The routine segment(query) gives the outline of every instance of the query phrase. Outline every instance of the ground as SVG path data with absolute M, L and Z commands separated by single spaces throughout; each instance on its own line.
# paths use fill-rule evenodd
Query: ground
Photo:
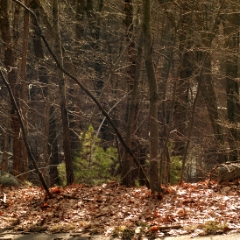
M 156 198 L 151 195 L 151 191 L 145 187 L 137 188 L 126 188 L 114 182 L 109 183 L 99 186 L 91 187 L 84 184 L 76 184 L 66 187 L 54 187 L 50 189 L 53 197 L 49 197 L 41 187 L 1 187 L 0 192 L 0 231 L 5 233 L 10 231 L 11 233 L 22 232 L 70 233 L 81 236 L 88 235 L 100 235 L 106 237 L 112 237 L 126 239 L 149 239 L 160 238 L 168 236 L 177 236 L 189 234 L 192 236 L 201 236 L 213 234 L 220 234 L 231 233 L 240 231 L 240 204 L 239 200 L 240 190 L 240 179 L 220 185 L 213 181 L 208 181 L 191 184 L 187 183 L 166 188 L 164 190 L 162 198 Z

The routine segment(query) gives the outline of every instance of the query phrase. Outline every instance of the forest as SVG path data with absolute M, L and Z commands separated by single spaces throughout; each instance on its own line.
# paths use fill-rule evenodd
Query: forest
M 74 231 L 108 234 L 120 236 L 124 239 L 140 239 L 139 234 L 149 237 L 192 233 L 196 235 L 223 233 L 239 228 L 239 207 L 240 182 L 239 143 L 240 139 L 239 56 L 240 4 L 235 0 L 88 0 L 0 0 L 0 220 L 0 233 L 4 230 L 65 232 Z
M 69 185 L 76 183 L 95 185 L 114 180 L 128 187 L 145 185 L 154 193 L 159 194 L 162 186 L 179 182 L 194 182 L 207 179 L 213 167 L 227 162 L 237 162 L 239 153 L 239 70 L 239 4 L 232 0 L 201 1 L 139 0 L 112 1 L 96 0 L 57 0 L 49 1 L 41 0 L 10 1 L 0 0 L 1 61 L 0 118 L 1 123 L 0 136 L 1 171 L 15 176 L 22 183 L 27 181 L 37 184 L 42 184 L 46 189 L 54 184 Z

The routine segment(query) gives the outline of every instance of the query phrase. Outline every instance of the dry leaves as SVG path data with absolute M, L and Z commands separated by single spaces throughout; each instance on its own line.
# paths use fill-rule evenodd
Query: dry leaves
M 81 232 L 86 232 L 94 234 L 119 235 L 127 234 L 133 236 L 141 234 L 146 236 L 151 235 L 155 236 L 189 234 L 200 235 L 240 230 L 240 203 L 239 199 L 240 193 L 240 181 L 223 185 L 218 185 L 214 181 L 209 185 L 207 181 L 193 184 L 187 183 L 177 186 L 173 186 L 165 190 L 164 198 L 160 200 L 152 197 L 150 191 L 145 188 L 126 188 L 118 185 L 106 184 L 101 186 L 91 187 L 83 184 L 79 185 L 73 185 L 66 187 L 55 187 L 50 189 L 54 197 L 50 199 L 46 196 L 44 190 L 38 187 L 18 188 L 6 188 L 0 189 L 0 231 L 18 231 Z

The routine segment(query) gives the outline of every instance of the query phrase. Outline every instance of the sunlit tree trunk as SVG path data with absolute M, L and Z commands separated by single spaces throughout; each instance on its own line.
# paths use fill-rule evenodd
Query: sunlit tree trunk
M 153 194 L 160 192 L 159 171 L 159 142 L 158 119 L 158 95 L 157 82 L 154 67 L 152 55 L 153 51 L 152 47 L 151 24 L 151 9 L 150 5 L 151 1 L 149 0 L 143 0 L 143 25 L 144 47 L 144 57 L 147 75 L 149 88 L 150 108 L 149 112 L 150 124 L 150 168 L 149 172 L 150 176 L 150 187 Z
M 73 161 L 71 152 L 70 137 L 69 123 L 66 100 L 67 102 L 66 95 L 66 83 L 64 77 L 64 75 L 60 69 L 57 70 L 59 84 L 60 98 L 60 105 L 62 121 L 63 133 L 63 148 L 65 161 L 67 178 L 67 183 L 68 185 L 73 183 L 74 181 L 73 165 Z M 59 25 L 59 9 L 58 0 L 53 0 L 53 27 L 55 30 L 55 34 L 56 38 L 54 40 L 55 50 L 56 56 L 61 64 L 63 63 L 62 54 L 61 41 Z

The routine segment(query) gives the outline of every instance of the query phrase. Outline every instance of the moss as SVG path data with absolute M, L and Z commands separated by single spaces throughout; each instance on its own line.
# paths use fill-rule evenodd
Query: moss
M 219 224 L 218 222 L 214 221 L 209 221 L 205 223 L 203 227 L 203 229 L 206 233 L 207 234 L 214 234 L 221 233 L 225 232 L 228 228 L 226 224 Z

